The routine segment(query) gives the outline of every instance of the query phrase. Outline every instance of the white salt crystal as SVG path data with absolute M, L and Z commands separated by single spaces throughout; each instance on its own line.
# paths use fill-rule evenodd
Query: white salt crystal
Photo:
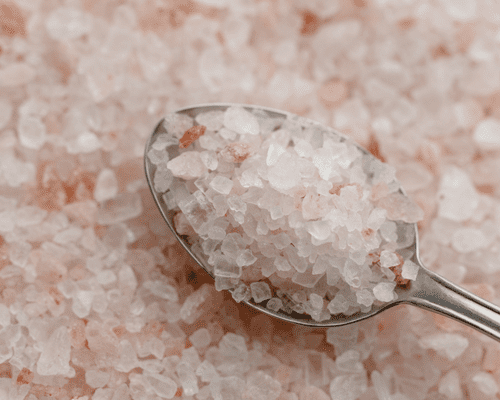
M 257 258 L 250 249 L 246 249 L 238 252 L 238 255 L 236 259 L 236 264 L 241 267 L 249 266 L 253 264 L 257 261 Z
M 213 365 L 209 361 L 205 359 L 197 368 L 196 371 L 196 375 L 199 376 L 203 383 L 204 382 L 209 382 L 214 381 L 219 378 L 219 375 L 217 371 Z
M 16 221 L 16 225 L 20 227 L 25 227 L 40 224 L 48 215 L 47 211 L 35 206 L 25 206 L 17 209 L 15 215 Z
M 207 130 L 213 131 L 217 131 L 222 128 L 224 119 L 224 112 L 216 110 L 204 112 L 198 114 L 195 118 L 196 122 L 200 125 L 206 126 Z
M 438 195 L 439 203 L 438 216 L 459 222 L 467 220 L 472 217 L 479 204 L 479 196 L 471 180 L 466 172 L 456 167 L 451 167 L 444 172 L 442 176 Z
M 25 115 L 21 115 L 18 121 L 17 130 L 20 142 L 24 147 L 37 150 L 41 148 L 45 143 L 47 139 L 46 132 L 46 128 L 44 123 L 38 118 L 30 116 Z
M 105 168 L 99 174 L 96 181 L 94 192 L 94 199 L 99 202 L 107 200 L 112 198 L 116 196 L 118 192 L 118 183 L 115 172 L 111 169 Z
M 11 316 L 9 308 L 4 304 L 0 304 L 0 325 L 2 328 L 7 326 L 11 324 Z
M 108 270 L 101 271 L 96 275 L 97 281 L 100 285 L 105 286 L 113 283 L 117 281 L 117 277 L 114 271 L 108 269 Z
M 488 241 L 484 234 L 481 230 L 474 228 L 462 228 L 454 232 L 451 243 L 455 250 L 461 253 L 467 253 L 475 251 L 483 248 L 488 245 Z
M 116 223 L 123 222 L 136 217 L 142 213 L 142 201 L 139 193 L 121 193 L 112 199 L 102 202 L 99 207 L 97 215 L 97 222 L 103 225 L 111 225 Z
M 274 297 L 270 299 L 269 299 L 266 305 L 266 308 L 271 310 L 277 312 L 280 310 L 283 305 L 283 303 L 281 299 Z
M 316 310 L 321 310 L 323 307 L 323 297 L 315 293 L 311 293 L 309 296 L 309 301 L 312 307 Z
M 177 390 L 177 384 L 172 379 L 167 376 L 159 374 L 146 374 L 146 380 L 156 395 L 162 398 L 170 399 L 173 398 Z
M 416 280 L 418 274 L 419 268 L 419 266 L 410 260 L 406 259 L 408 260 L 405 260 L 403 265 L 402 268 L 402 277 L 405 279 Z
M 448 358 L 451 362 L 461 356 L 467 348 L 469 344 L 469 340 L 461 335 L 452 333 L 437 333 L 422 337 L 419 341 L 420 346 L 425 349 L 432 349 L 442 356 Z
M 85 371 L 85 378 L 86 382 L 90 387 L 95 388 L 100 388 L 105 386 L 108 382 L 110 378 L 110 374 L 106 372 L 93 369 L 92 369 Z
M 119 344 L 117 351 L 119 355 L 119 359 L 115 366 L 115 370 L 122 372 L 129 372 L 138 366 L 138 361 L 136 352 L 134 346 L 127 340 L 122 340 Z
M 36 71 L 30 65 L 25 62 L 11 62 L 6 64 L 6 66 L 0 69 L 0 87 L 14 87 L 23 85 L 28 83 L 34 79 L 36 75 Z
M 440 379 L 438 387 L 438 392 L 444 395 L 449 399 L 460 399 L 464 396 L 461 387 L 461 382 L 459 372 L 455 369 L 451 369 Z
M 247 204 L 238 196 L 231 196 L 227 198 L 227 203 L 230 209 L 240 213 L 245 213 L 247 209 Z
M 69 364 L 70 358 L 71 346 L 67 328 L 65 326 L 61 326 L 53 332 L 46 343 L 44 343 L 42 351 L 37 363 L 37 373 L 44 376 L 53 375 L 67 375 L 71 373 L 72 369 Z
M 202 161 L 207 168 L 212 171 L 216 170 L 218 166 L 218 159 L 216 153 L 211 151 L 204 151 L 200 153 L 200 157 Z
M 89 290 L 78 290 L 75 294 L 73 298 L 72 307 L 72 311 L 80 318 L 84 318 L 89 315 L 94 297 L 94 292 Z
M 500 120 L 491 117 L 485 119 L 479 123 L 476 127 L 474 131 L 474 139 L 478 145 L 482 148 L 486 150 L 492 150 L 500 148 Z
M 163 124 L 164 127 L 169 134 L 173 134 L 175 137 L 180 138 L 184 135 L 185 131 L 191 128 L 194 124 L 193 119 L 187 115 L 179 113 L 171 113 L 167 115 L 166 114 Z
M 276 164 L 269 169 L 268 174 L 268 179 L 271 186 L 279 191 L 283 192 L 293 188 L 299 184 L 300 180 L 300 175 L 296 173 L 295 168 L 295 158 L 289 153 L 287 152 L 282 154 Z
M 389 282 L 379 282 L 373 289 L 373 294 L 377 300 L 385 302 L 393 301 L 394 295 L 393 291 L 396 285 L 395 283 Z
M 366 371 L 362 373 L 345 375 L 341 375 L 336 377 L 331 381 L 330 386 L 330 393 L 332 400 L 355 400 L 359 398 L 362 394 L 366 392 L 367 388 L 367 382 Z
M 329 223 L 325 221 L 312 221 L 307 223 L 306 228 L 313 238 L 318 240 L 319 241 L 323 241 L 327 239 L 328 239 L 332 232 L 331 231 Z
M 258 187 L 262 188 L 264 186 L 256 170 L 249 169 L 247 169 L 242 172 L 241 178 L 240 176 L 239 180 L 241 185 L 242 186 L 246 188 L 251 187 Z
M 228 278 L 240 278 L 242 271 L 241 266 L 234 264 L 234 261 L 230 261 L 226 255 L 219 254 L 215 253 L 213 256 L 214 268 L 214 273 L 216 276 Z
M 149 290 L 152 294 L 168 301 L 177 302 L 179 298 L 177 291 L 175 287 L 166 283 L 162 281 L 154 281 L 148 280 L 143 283 L 143 287 Z
M 49 14 L 49 15 L 45 22 L 45 26 L 51 38 L 58 41 L 65 40 L 71 40 L 76 39 L 90 32 L 92 28 L 92 17 L 89 15 L 76 8 L 64 7 L 59 7 Z
M 268 284 L 264 282 L 253 282 L 250 284 L 250 288 L 252 295 L 253 298 L 256 303 L 259 303 L 272 297 L 271 291 Z
M 267 153 L 266 162 L 267 166 L 272 166 L 276 164 L 280 156 L 286 151 L 284 147 L 276 143 L 271 143 L 268 149 Z
M 262 399 L 269 400 L 275 400 L 279 397 L 282 390 L 280 382 L 274 379 L 269 375 L 261 371 L 257 371 L 250 374 L 250 375 L 247 379 L 246 392 L 252 400 L 258 400 Z
M 280 256 L 276 256 L 274 260 L 274 264 L 276 267 L 278 271 L 288 271 L 292 268 L 288 261 L 284 257 Z
M 249 301 L 252 296 L 250 288 L 246 285 L 245 284 L 241 284 L 235 288 L 232 293 L 232 296 L 234 300 L 238 303 L 242 301 Z
M 184 396 L 192 396 L 198 393 L 197 377 L 196 377 L 195 372 L 191 367 L 191 366 L 184 362 L 180 362 L 176 367 L 176 372 L 180 382 L 183 389 Z
M 387 250 L 383 250 L 380 255 L 380 262 L 381 266 L 385 268 L 389 268 L 400 264 L 400 261 L 397 255 L 393 252 Z
M 375 299 L 373 294 L 367 289 L 362 289 L 356 292 L 356 298 L 358 303 L 367 307 L 372 305 L 374 300 Z
M 341 293 L 337 294 L 333 300 L 331 300 L 327 307 L 331 314 L 333 315 L 346 312 L 348 310 L 349 306 L 349 302 Z
M 228 195 L 230 192 L 234 184 L 232 180 L 220 175 L 217 175 L 209 184 L 211 188 L 212 188 L 219 193 L 223 194 L 224 195 Z
M 172 173 L 175 177 L 179 177 L 186 180 L 189 180 L 201 177 L 207 172 L 207 168 L 200 157 L 200 153 L 195 151 L 187 151 L 182 153 L 177 157 L 171 160 L 167 163 L 167 167 Z
M 207 328 L 201 328 L 197 330 L 189 337 L 190 341 L 197 350 L 201 350 L 206 348 L 210 345 L 211 341 L 211 335 Z
M 1 130 L 6 127 L 10 120 L 12 116 L 13 111 L 13 107 L 10 101 L 6 98 L 0 98 L 0 130 Z
M 497 383 L 494 377 L 490 373 L 481 371 L 475 374 L 471 379 L 477 386 L 477 387 L 484 395 L 493 397 L 499 392 L 499 388 Z
M 226 234 L 226 230 L 218 226 L 211 226 L 208 231 L 208 237 L 211 239 L 218 240 L 222 240 L 225 238 Z
M 397 233 L 397 225 L 395 222 L 386 220 L 379 228 L 381 236 L 387 241 L 389 242 L 393 242 L 397 241 L 398 238 Z
M 242 134 L 258 135 L 260 131 L 259 125 L 257 119 L 251 113 L 247 111 L 243 108 L 238 106 L 232 106 L 227 109 L 224 114 L 224 126 L 229 129 L 237 133 Z
M 477 4 L 476 0 L 440 0 L 440 2 L 445 9 L 449 16 L 458 21 L 462 22 L 466 22 L 472 20 L 476 15 L 477 8 Z

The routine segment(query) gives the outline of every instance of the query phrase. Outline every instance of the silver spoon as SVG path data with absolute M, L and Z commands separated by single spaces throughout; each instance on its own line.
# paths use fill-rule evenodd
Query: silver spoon
M 500 307 L 493 304 L 448 281 L 442 277 L 424 267 L 419 257 L 418 236 L 417 224 L 412 224 L 415 230 L 414 243 L 408 247 L 411 260 L 419 266 L 417 279 L 405 287 L 396 286 L 395 291 L 397 299 L 379 306 L 374 305 L 368 313 L 358 312 L 352 315 L 334 315 L 327 321 L 317 322 L 308 316 L 294 312 L 287 314 L 283 312 L 275 312 L 260 304 L 255 303 L 251 300 L 244 302 L 249 306 L 261 312 L 288 322 L 313 327 L 332 327 L 345 325 L 369 318 L 391 307 L 401 304 L 409 304 L 447 316 L 466 324 L 495 339 L 500 341 Z M 146 144 L 145 157 L 145 169 L 147 180 L 155 201 L 164 219 L 176 238 L 193 259 L 214 279 L 214 276 L 203 253 L 194 249 L 185 238 L 179 235 L 174 228 L 173 219 L 176 211 L 168 208 L 163 198 L 154 188 L 153 179 L 156 166 L 152 164 L 147 155 L 158 135 L 167 132 L 162 119 L 156 127 Z M 304 126 L 315 125 L 339 137 L 343 140 L 350 140 L 343 135 L 314 121 L 286 112 L 265 107 L 248 105 L 240 105 L 248 111 L 258 111 L 272 118 L 293 118 Z M 232 103 L 203 104 L 177 110 L 176 113 L 188 115 L 194 119 L 199 113 L 217 110 L 224 111 L 229 107 L 236 105 Z M 367 150 L 356 144 L 359 149 L 365 154 L 373 157 Z M 401 187 L 400 192 L 406 195 Z

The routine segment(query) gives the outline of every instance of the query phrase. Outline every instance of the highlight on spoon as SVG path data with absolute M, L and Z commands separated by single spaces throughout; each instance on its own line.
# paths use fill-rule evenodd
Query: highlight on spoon
M 145 166 L 147 178 L 156 202 L 167 223 L 186 250 L 215 280 L 216 290 L 229 290 L 236 302 L 242 301 L 259 310 L 291 322 L 314 326 L 340 325 L 363 319 L 393 305 L 417 277 L 418 270 L 416 222 L 423 217 L 422 211 L 408 198 L 395 178 L 395 170 L 343 135 L 314 121 L 288 113 L 256 106 L 228 104 L 211 104 L 187 108 L 168 115 L 159 123 L 146 146 Z

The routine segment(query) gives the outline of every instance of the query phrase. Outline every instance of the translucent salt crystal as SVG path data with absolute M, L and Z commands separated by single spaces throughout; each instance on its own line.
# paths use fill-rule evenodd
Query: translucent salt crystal
M 178 205 L 184 215 L 187 219 L 194 230 L 200 235 L 205 234 L 209 227 L 210 223 L 215 217 L 215 209 L 203 193 L 198 190 L 186 198 L 178 202 Z
M 117 195 L 118 191 L 118 182 L 114 171 L 106 168 L 102 170 L 99 174 L 97 178 L 95 187 L 94 192 L 94 199 L 99 202 L 111 199 Z
M 224 195 L 228 195 L 230 192 L 234 184 L 232 180 L 220 175 L 217 175 L 210 183 L 209 185 L 216 191 Z
M 7 326 L 11 324 L 11 316 L 9 308 L 4 304 L 1 304 L 0 307 L 0 325 L 2 328 Z
M 404 279 L 416 280 L 418 274 L 419 268 L 419 266 L 410 260 L 406 259 L 408 260 L 405 260 L 403 265 L 402 268 L 402 274 L 401 274 Z
M 211 341 L 211 335 L 208 329 L 204 328 L 201 328 L 192 333 L 194 334 L 188 337 L 190 341 L 197 350 L 201 350 L 206 348 L 210 345 Z
M 153 150 L 157 151 L 156 156 L 163 154 L 161 158 L 165 157 L 166 161 L 168 161 L 168 153 L 164 150 L 168 147 L 173 146 L 179 146 L 179 140 L 171 133 L 163 133 L 158 135 L 152 145 Z
M 176 367 L 176 372 L 182 387 L 184 395 L 189 396 L 195 395 L 198 391 L 197 378 L 194 371 L 191 366 L 184 362 L 180 362 Z
M 350 302 L 341 294 L 337 294 L 334 298 L 335 299 L 331 300 L 327 307 L 331 314 L 333 315 L 346 312 L 348 310 Z
M 266 305 L 266 308 L 271 310 L 277 312 L 283 307 L 283 303 L 281 299 L 274 297 L 270 299 L 269 299 Z
M 179 113 L 172 113 L 165 116 L 163 123 L 163 127 L 166 129 L 167 133 L 173 134 L 175 137 L 180 138 L 184 135 L 185 131 L 186 131 L 192 127 L 194 123 L 192 118 L 187 115 Z
M 477 386 L 477 387 L 484 395 L 493 397 L 499 392 L 499 388 L 497 383 L 494 377 L 490 373 L 481 371 L 475 374 L 471 379 Z
M 0 130 L 2 130 L 7 125 L 10 120 L 12 116 L 13 111 L 13 107 L 10 101 L 6 98 L 0 98 Z
M 461 381 L 459 373 L 456 369 L 451 369 L 440 379 L 438 387 L 438 392 L 444 395 L 450 399 L 459 399 L 463 397 L 463 394 L 461 386 Z
M 451 167 L 442 174 L 438 196 L 439 201 L 438 216 L 459 222 L 467 220 L 472 217 L 479 204 L 479 196 L 471 180 L 466 172 L 456 167 Z
M 250 288 L 246 285 L 245 284 L 241 284 L 235 288 L 232 293 L 232 296 L 234 300 L 238 303 L 242 301 L 246 301 L 250 300 L 252 296 Z
M 122 340 L 119 344 L 117 351 L 119 355 L 119 359 L 115 366 L 116 370 L 122 372 L 129 372 L 138 366 L 138 361 L 137 357 L 136 352 L 133 345 L 127 340 Z
M 102 202 L 99 207 L 97 215 L 97 222 L 102 225 L 111 225 L 116 223 L 123 222 L 136 217 L 142 213 L 142 201 L 139 193 L 121 193 L 114 198 L 103 202 Z
M 36 75 L 36 71 L 28 63 L 24 62 L 11 62 L 6 64 L 6 66 L 0 69 L 0 87 L 14 87 L 23 85 L 28 83 L 32 81 Z
M 425 349 L 432 349 L 442 356 L 448 358 L 451 362 L 461 356 L 467 348 L 469 344 L 469 340 L 461 335 L 452 333 L 437 333 L 422 337 L 419 341 L 420 346 Z
M 216 276 L 230 278 L 238 278 L 241 276 L 242 270 L 241 266 L 236 264 L 228 258 L 228 256 L 216 253 L 213 256 L 214 273 Z
M 105 386 L 108 382 L 110 378 L 110 374 L 106 372 L 93 369 L 85 371 L 85 380 L 88 385 L 93 388 L 100 388 Z
M 41 148 L 45 143 L 47 138 L 46 133 L 46 128 L 43 122 L 38 118 L 30 116 L 21 115 L 19 119 L 17 129 L 20 142 L 23 146 L 28 148 L 37 150 Z
M 243 108 L 238 106 L 232 106 L 227 109 L 224 114 L 224 126 L 229 129 L 237 133 L 242 134 L 258 135 L 260 131 L 259 125 L 257 119 L 251 113 L 247 111 Z
M 323 307 L 323 297 L 315 293 L 311 293 L 309 296 L 309 301 L 313 309 L 317 310 L 321 310 Z
M 59 7 L 49 14 L 49 15 L 45 22 L 45 26 L 51 38 L 59 41 L 62 40 L 71 40 L 76 39 L 90 32 L 92 28 L 92 17 L 89 15 L 76 8 L 66 7 Z
M 280 156 L 286 151 L 284 147 L 280 145 L 275 143 L 271 143 L 268 149 L 267 153 L 266 162 L 267 166 L 272 166 L 276 164 Z
M 455 250 L 461 253 L 467 253 L 475 251 L 483 248 L 488 245 L 488 241 L 484 234 L 480 229 L 472 228 L 462 228 L 456 231 L 455 231 L 452 237 L 451 244 Z
M 213 380 L 210 385 L 210 393 L 213 399 L 227 400 L 231 400 L 244 399 L 243 395 L 245 390 L 245 380 L 242 379 L 236 376 L 228 376 L 219 379 Z M 256 398 L 251 400 L 257 400 Z
M 63 326 L 56 329 L 50 336 L 48 340 L 44 345 L 39 359 L 37 363 L 37 373 L 44 376 L 53 375 L 66 375 L 70 373 L 72 369 L 69 364 L 70 359 L 71 345 L 68 330 L 65 326 Z
M 311 270 L 308 270 L 303 273 L 297 272 L 293 275 L 292 280 L 292 282 L 307 288 L 313 288 L 318 282 L 322 277 L 324 275 L 313 275 Z
M 92 400 L 113 400 L 110 398 L 112 398 L 114 390 L 109 388 L 98 388 L 94 393 L 92 397 Z
M 25 227 L 38 224 L 42 222 L 48 215 L 47 211 L 35 206 L 25 206 L 17 209 L 15 215 L 16 221 L 16 225 L 20 227 Z
M 358 303 L 367 307 L 372 305 L 374 300 L 375 299 L 373 294 L 367 289 L 363 289 L 356 292 L 356 298 Z
M 377 300 L 385 302 L 393 301 L 394 295 L 393 291 L 396 285 L 395 283 L 389 282 L 379 282 L 373 289 L 373 294 Z
M 362 394 L 366 392 L 367 388 L 367 381 L 366 372 L 363 371 L 363 373 L 344 375 L 336 376 L 330 384 L 330 393 L 332 400 L 355 400 L 359 398 Z
M 257 259 L 258 258 L 254 256 L 253 252 L 249 249 L 247 249 L 239 251 L 238 255 L 236 259 L 236 264 L 241 267 L 249 266 L 253 264 L 254 264 Z
M 173 182 L 173 173 L 163 164 L 158 166 L 154 174 L 153 185 L 154 183 L 154 188 L 156 192 L 161 193 L 165 192 L 169 189 Z
M 292 268 L 289 262 L 285 258 L 281 256 L 277 256 L 274 260 L 274 264 L 276 267 L 278 271 L 288 271 Z
M 152 281 L 148 280 L 143 283 L 143 287 L 149 290 L 152 294 L 168 301 L 177 302 L 179 298 L 177 291 L 175 287 L 166 283 L 162 281 Z
M 312 157 L 314 150 L 312 146 L 308 141 L 300 139 L 295 144 L 293 149 L 299 156 L 304 158 L 308 158 Z
M 182 320 L 188 323 L 194 323 L 200 316 L 203 311 L 202 307 L 210 296 L 212 295 L 213 287 L 208 284 L 204 284 L 194 292 L 189 295 L 185 300 L 180 310 L 180 315 Z
M 490 117 L 480 122 L 476 127 L 474 131 L 474 139 L 478 145 L 486 150 L 492 150 L 500 148 L 500 120 Z
M 315 386 L 306 386 L 300 391 L 299 395 L 300 400 L 331 400 L 329 396 L 321 389 Z
M 280 382 L 274 379 L 270 376 L 262 371 L 257 371 L 250 374 L 251 375 L 247 378 L 246 393 L 250 399 L 255 400 L 265 399 L 268 400 L 276 400 L 279 396 L 282 390 Z
M 227 203 L 230 209 L 240 213 L 245 213 L 247 209 L 247 204 L 238 196 L 231 196 L 227 198 Z
M 329 223 L 326 221 L 312 221 L 308 223 L 307 222 L 306 227 L 307 231 L 310 233 L 313 238 L 318 240 L 321 241 L 328 239 L 332 232 L 331 231 Z
M 383 250 L 380 255 L 380 262 L 381 266 L 385 268 L 389 268 L 393 266 L 396 266 L 400 264 L 400 261 L 397 255 L 393 252 L 391 252 L 387 250 Z
M 226 230 L 218 226 L 211 226 L 208 231 L 208 236 L 211 240 L 212 239 L 219 241 L 224 239 L 226 235 Z
M 211 131 L 217 131 L 222 128 L 224 119 L 224 112 L 216 110 L 210 111 L 197 114 L 195 119 L 198 124 L 206 126 L 207 129 Z
M 445 9 L 448 14 L 452 19 L 462 22 L 466 22 L 471 20 L 476 17 L 477 5 L 477 0 L 462 0 L 458 1 L 448 0 L 440 0 L 440 2 Z
M 94 292 L 89 290 L 78 290 L 73 297 L 72 310 L 79 318 L 83 318 L 89 315 L 91 309 L 94 296 Z
M 212 171 L 216 170 L 218 166 L 218 159 L 215 153 L 211 151 L 204 151 L 200 153 L 200 157 L 202 161 L 207 168 Z
M 272 297 L 271 291 L 268 284 L 264 282 L 254 282 L 250 284 L 250 288 L 252 295 L 253 298 L 256 303 L 259 303 Z
M 295 158 L 292 154 L 286 152 L 281 155 L 278 160 L 277 163 L 268 170 L 268 179 L 271 186 L 277 190 L 285 192 L 286 191 L 293 188 L 299 184 L 300 180 L 300 175 L 296 173 L 295 168 L 296 163 Z
M 203 383 L 204 382 L 210 382 L 215 380 L 219 378 L 219 375 L 217 371 L 213 365 L 208 360 L 204 360 L 197 368 L 196 371 L 196 375 L 199 376 Z
M 167 167 L 172 173 L 175 177 L 179 177 L 186 180 L 189 180 L 201 177 L 207 172 L 207 168 L 200 157 L 200 153 L 196 151 L 187 151 L 182 153 L 178 156 L 171 160 L 167 162 Z
M 256 170 L 249 169 L 247 169 L 242 172 L 241 178 L 240 176 L 239 180 L 241 185 L 242 186 L 246 188 L 251 187 L 258 187 L 262 188 L 264 186 Z
M 146 374 L 146 380 L 150 387 L 154 392 L 158 396 L 162 398 L 170 399 L 174 397 L 174 396 L 177 391 L 177 384 L 172 379 L 167 376 L 159 374 Z

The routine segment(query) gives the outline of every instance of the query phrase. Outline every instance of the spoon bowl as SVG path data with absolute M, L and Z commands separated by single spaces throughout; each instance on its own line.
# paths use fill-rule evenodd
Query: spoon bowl
M 288 322 L 313 327 L 332 327 L 345 325 L 357 322 L 373 316 L 391 307 L 401 304 L 409 304 L 447 316 L 466 324 L 500 341 L 500 307 L 489 302 L 448 281 L 442 277 L 424 267 L 419 257 L 418 236 L 417 224 L 412 224 L 415 233 L 413 243 L 405 249 L 409 259 L 419 266 L 417 278 L 404 287 L 396 286 L 394 290 L 397 296 L 395 300 L 379 305 L 373 304 L 371 310 L 367 312 L 357 312 L 351 315 L 340 314 L 331 316 L 329 320 L 318 322 L 307 315 L 298 313 L 294 311 L 289 314 L 270 310 L 262 304 L 255 303 L 252 299 L 244 302 L 249 306 L 259 311 Z M 179 235 L 175 229 L 173 220 L 177 211 L 168 207 L 165 197 L 154 189 L 154 175 L 156 168 L 147 155 L 159 134 L 167 133 L 163 118 L 156 127 L 146 144 L 145 153 L 145 171 L 148 183 L 155 201 L 165 221 L 175 237 L 194 260 L 201 267 L 213 278 L 215 277 L 201 248 L 193 244 L 187 236 Z M 270 118 L 292 119 L 304 126 L 316 126 L 343 141 L 348 141 L 353 144 L 365 155 L 373 157 L 367 150 L 352 141 L 344 135 L 315 121 L 286 112 L 266 107 L 247 105 L 240 105 L 248 111 L 258 112 Z M 199 113 L 211 111 L 224 111 L 229 107 L 237 104 L 232 103 L 202 104 L 177 110 L 176 113 L 186 115 L 195 118 Z M 399 191 L 406 196 L 404 190 L 400 186 Z

